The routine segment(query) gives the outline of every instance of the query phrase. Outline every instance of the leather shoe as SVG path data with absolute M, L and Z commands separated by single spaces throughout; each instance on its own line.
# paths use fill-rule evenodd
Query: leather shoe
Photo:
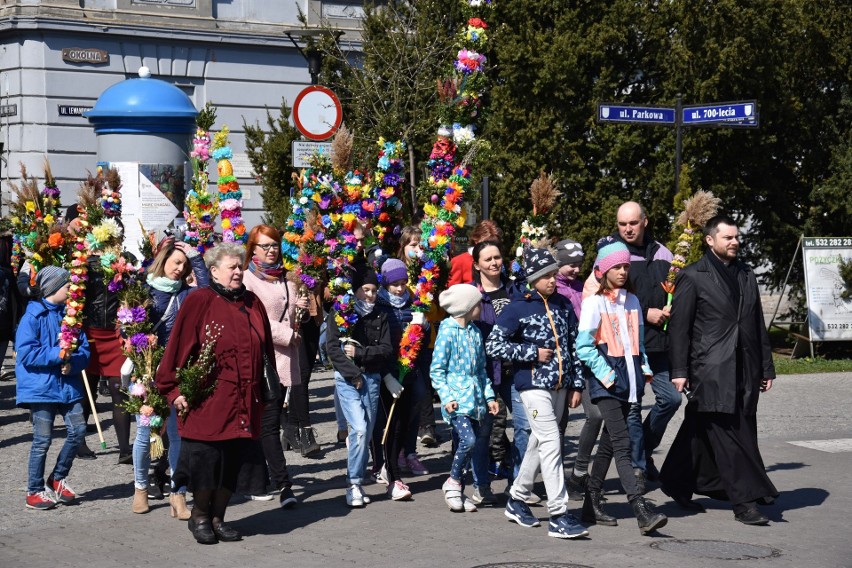
M 735 520 L 747 525 L 758 525 L 760 526 L 769 524 L 769 519 L 764 515 L 755 507 L 754 508 L 750 508 L 745 511 L 735 514 Z
M 217 526 L 213 527 L 213 532 L 217 538 L 221 541 L 238 541 L 242 539 L 241 535 L 238 531 L 227 525 L 222 523 Z
M 681 495 L 674 494 L 666 489 L 665 487 L 661 487 L 661 491 L 672 499 L 680 508 L 689 511 L 700 512 L 702 513 L 707 511 L 704 506 L 698 502 Z
M 190 518 L 188 522 L 188 526 L 194 537 L 199 544 L 216 544 L 218 541 L 213 529 L 211 521 L 207 519 L 203 519 L 199 521 Z

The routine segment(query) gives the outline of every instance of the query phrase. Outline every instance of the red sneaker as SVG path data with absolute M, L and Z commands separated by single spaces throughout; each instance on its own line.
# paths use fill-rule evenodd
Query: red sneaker
M 76 493 L 67 486 L 65 479 L 57 481 L 52 478 L 48 478 L 48 484 L 55 496 L 55 501 L 65 504 L 70 503 L 76 498 Z
M 47 510 L 56 507 L 57 503 L 52 497 L 50 493 L 46 491 L 42 491 L 34 494 L 28 494 L 26 500 L 26 507 L 31 509 L 42 510 Z

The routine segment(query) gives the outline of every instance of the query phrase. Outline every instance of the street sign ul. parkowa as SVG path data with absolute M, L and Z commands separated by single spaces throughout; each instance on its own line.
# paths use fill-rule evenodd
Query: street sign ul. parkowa
M 662 107 L 650 107 L 626 105 L 620 105 L 604 103 L 599 103 L 598 108 L 598 120 L 604 122 L 622 122 L 639 123 L 662 124 L 674 124 L 676 117 L 675 109 Z

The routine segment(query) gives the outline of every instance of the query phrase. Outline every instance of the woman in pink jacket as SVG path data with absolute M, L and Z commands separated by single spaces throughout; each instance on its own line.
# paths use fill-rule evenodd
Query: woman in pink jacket
M 299 354 L 299 323 L 296 319 L 296 308 L 308 309 L 307 299 L 299 296 L 295 284 L 285 279 L 286 272 L 281 262 L 281 239 L 279 231 L 268 225 L 257 225 L 250 231 L 246 247 L 245 273 L 243 282 L 246 288 L 256 294 L 266 309 L 270 323 L 275 354 L 275 362 L 282 387 L 282 396 L 286 396 L 286 389 L 300 381 Z M 262 420 L 261 440 L 274 492 L 279 494 L 280 506 L 287 509 L 297 503 L 292 487 L 280 438 L 280 425 L 284 399 L 266 403 Z

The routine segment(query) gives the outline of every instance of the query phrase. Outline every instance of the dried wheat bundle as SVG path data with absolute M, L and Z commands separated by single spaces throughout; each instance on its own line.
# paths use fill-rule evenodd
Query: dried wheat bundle
M 690 226 L 694 229 L 699 229 L 703 227 L 709 219 L 716 215 L 721 203 L 721 199 L 715 197 L 712 192 L 702 190 L 698 190 L 692 197 L 684 201 L 684 209 L 677 219 L 676 224 L 682 226 Z
M 351 167 L 351 159 L 354 137 L 353 133 L 344 124 L 339 129 L 333 139 L 331 149 L 331 157 L 333 169 L 338 172 L 347 172 Z
M 533 216 L 543 215 L 552 209 L 557 199 L 561 194 L 557 189 L 555 180 L 552 174 L 546 174 L 542 171 L 537 179 L 532 182 L 530 189 L 533 207 Z
M 38 183 L 38 179 L 34 177 L 29 177 L 26 167 L 21 161 L 20 163 L 21 177 L 22 181 L 20 186 L 13 182 L 9 182 L 10 187 L 16 196 L 19 204 L 23 205 L 28 201 L 38 204 L 41 202 L 41 198 Z

